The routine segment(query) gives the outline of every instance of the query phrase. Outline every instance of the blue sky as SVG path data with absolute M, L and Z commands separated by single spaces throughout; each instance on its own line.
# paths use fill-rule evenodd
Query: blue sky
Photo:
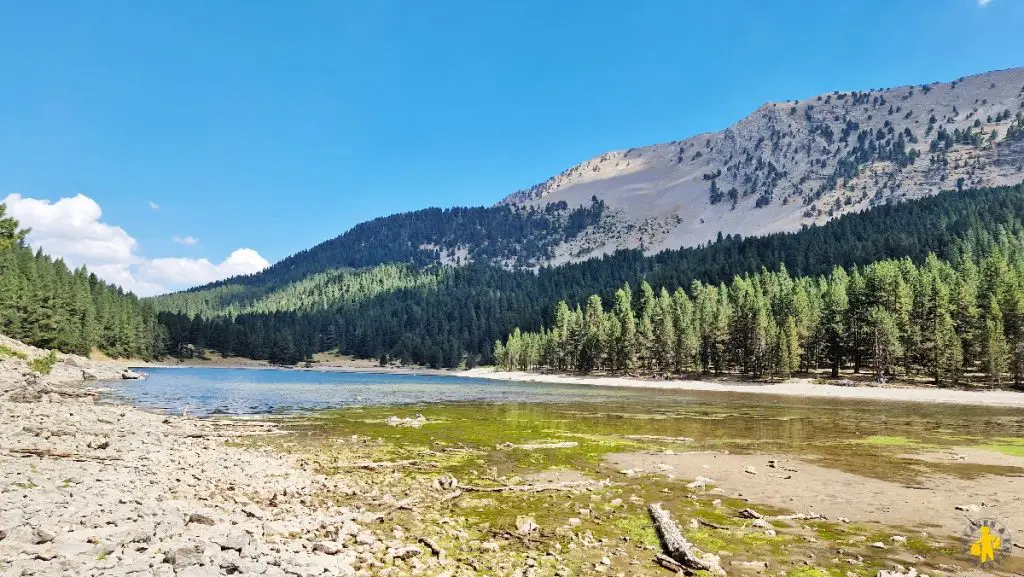
M 1019 25 L 1024 19 L 1022 0 L 942 0 L 833 2 L 781 1 L 652 2 L 359 2 L 121 2 L 5 2 L 0 27 L 0 111 L 0 197 L 73 202 L 29 205 L 21 212 L 40 229 L 36 242 L 59 255 L 81 235 L 98 243 L 108 236 L 131 239 L 130 262 L 97 260 L 88 254 L 65 254 L 72 262 L 85 261 L 140 292 L 154 292 L 204 280 L 279 259 L 372 217 L 430 206 L 489 204 L 603 151 L 676 139 L 729 125 L 766 101 L 805 97 L 826 91 L 924 83 L 1024 64 Z M 240 255 L 235 269 L 221 262 L 240 247 L 259 252 Z

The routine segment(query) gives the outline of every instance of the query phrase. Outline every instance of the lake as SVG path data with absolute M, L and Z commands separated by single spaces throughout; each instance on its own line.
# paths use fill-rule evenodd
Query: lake
M 464 402 L 507 403 L 530 402 L 553 403 L 620 401 L 663 401 L 668 398 L 680 403 L 695 402 L 696 396 L 688 393 L 569 385 L 551 385 L 438 375 L 420 375 L 365 372 L 343 372 L 272 369 L 182 368 L 145 368 L 145 381 L 109 381 L 102 384 L 111 389 L 108 397 L 125 401 L 143 408 L 180 414 L 187 406 L 189 414 L 198 415 L 226 414 L 231 415 L 286 414 L 321 409 L 363 406 Z

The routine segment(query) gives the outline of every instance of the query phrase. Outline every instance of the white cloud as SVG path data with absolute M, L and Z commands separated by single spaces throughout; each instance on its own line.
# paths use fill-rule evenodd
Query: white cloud
M 185 245 L 190 246 L 194 246 L 199 243 L 199 239 L 189 235 L 182 237 L 176 235 L 172 237 L 172 241 L 176 243 Z
M 199 285 L 234 276 L 255 273 L 267 267 L 270 263 L 255 250 L 244 248 L 233 251 L 221 264 L 215 264 L 204 258 L 197 259 L 185 258 L 159 258 L 148 261 L 140 267 L 146 277 L 163 281 L 177 285 Z
M 984 7 L 988 5 L 991 1 L 992 0 L 977 0 L 978 4 L 980 7 Z
M 71 198 L 62 198 L 56 202 L 40 199 L 26 198 L 18 194 L 10 194 L 2 202 L 8 206 L 8 212 L 24 226 L 32 229 L 28 239 L 33 246 L 40 247 L 52 255 L 62 257 L 77 266 L 89 262 L 131 264 L 138 260 L 134 253 L 137 242 L 121 228 L 100 222 L 102 214 L 100 206 L 89 197 L 79 194 Z
M 7 205 L 9 215 L 18 220 L 22 227 L 31 227 L 27 242 L 52 256 L 62 258 L 72 267 L 85 265 L 100 278 L 119 285 L 142 296 L 149 296 L 193 285 L 207 283 L 237 275 L 255 273 L 270 265 L 257 251 L 247 248 L 236 249 L 223 262 L 216 264 L 205 258 L 186 258 L 182 257 L 147 259 L 137 253 L 138 242 L 122 228 L 101 222 L 102 210 L 94 200 L 82 194 L 52 202 L 44 199 L 27 198 L 17 194 L 10 194 L 0 202 Z M 194 245 L 199 242 L 193 236 L 174 239 L 182 244 Z
M 148 201 L 148 205 L 151 209 L 155 211 L 160 209 L 160 205 L 152 201 Z

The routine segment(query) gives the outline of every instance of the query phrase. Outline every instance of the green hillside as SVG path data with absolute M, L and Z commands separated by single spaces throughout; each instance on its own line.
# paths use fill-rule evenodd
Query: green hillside
M 510 270 L 478 262 L 462 267 L 404 266 L 315 273 L 287 283 L 279 270 L 253 277 L 226 281 L 217 286 L 158 298 L 153 301 L 169 331 L 172 348 L 187 342 L 233 354 L 291 362 L 327 349 L 363 357 L 388 357 L 437 366 L 453 366 L 490 359 L 494 340 L 505 338 L 514 327 L 532 331 L 553 321 L 554 305 L 562 299 L 573 306 L 584 303 L 593 293 L 610 303 L 619 287 L 645 280 L 657 290 L 688 288 L 695 279 L 713 285 L 744 275 L 785 266 L 790 275 L 812 277 L 831 274 L 834 267 L 849 269 L 887 259 L 907 259 L 920 265 L 930 253 L 945 262 L 955 263 L 989 253 L 994 246 L 1014 245 L 1021 234 L 1024 215 L 1024 186 L 949 193 L 911 202 L 881 206 L 800 231 L 755 238 L 723 237 L 706 246 L 668 251 L 647 258 L 637 251 L 622 251 L 604 258 L 539 270 Z

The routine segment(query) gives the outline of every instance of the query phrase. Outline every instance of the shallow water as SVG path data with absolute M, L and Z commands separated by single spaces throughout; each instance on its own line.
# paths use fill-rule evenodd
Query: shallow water
M 457 436 L 482 425 L 486 428 L 544 430 L 593 435 L 650 435 L 694 438 L 701 447 L 762 452 L 777 450 L 830 453 L 834 450 L 814 451 L 814 447 L 852 442 L 886 446 L 893 451 L 904 450 L 911 444 L 971 445 L 999 439 L 1024 437 L 1024 410 L 929 404 L 817 399 L 724 393 L 543 384 L 431 375 L 405 375 L 365 372 L 336 372 L 265 369 L 152 368 L 144 381 L 120 381 L 105 383 L 110 388 L 109 397 L 152 410 L 199 415 L 294 414 L 318 410 L 387 407 L 402 414 L 419 412 L 461 422 L 449 432 Z M 849 446 L 839 453 L 859 453 L 856 446 Z
M 434 375 L 413 375 L 361 372 L 304 371 L 277 369 L 149 368 L 141 370 L 147 374 L 145 381 L 109 381 L 102 384 L 110 389 L 109 396 L 144 408 L 180 414 L 187 406 L 189 415 L 228 414 L 232 415 L 285 414 L 321 409 L 367 406 L 462 402 L 510 403 L 527 402 L 614 402 L 665 397 L 664 393 L 630 389 L 595 388 L 582 385 L 551 385 Z M 669 394 L 679 405 L 694 401 L 691 395 Z

